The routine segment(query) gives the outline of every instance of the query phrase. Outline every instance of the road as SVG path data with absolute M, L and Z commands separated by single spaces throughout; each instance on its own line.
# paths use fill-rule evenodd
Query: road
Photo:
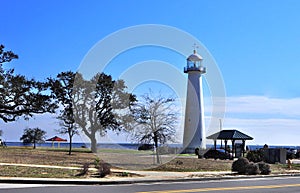
M 288 177 L 280 178 L 261 178 L 237 180 L 204 181 L 183 182 L 142 184 L 122 185 L 106 185 L 72 186 L 31 185 L 15 184 L 0 184 L 0 193 L 51 193 L 55 192 L 68 193 L 182 193 L 206 192 L 213 193 L 231 193 L 235 192 L 240 193 L 240 192 L 247 193 L 280 193 L 284 192 L 295 193 L 300 193 L 300 177 Z

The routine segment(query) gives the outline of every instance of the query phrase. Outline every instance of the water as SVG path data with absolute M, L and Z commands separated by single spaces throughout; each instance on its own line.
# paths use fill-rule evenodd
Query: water
M 139 144 L 135 143 L 122 143 L 118 144 L 114 143 L 102 143 L 97 145 L 100 148 L 119 149 L 128 149 L 137 150 L 139 146 Z M 27 147 L 33 146 L 33 144 L 24 144 L 21 142 L 6 142 L 6 145 L 9 146 L 17 146 L 22 147 L 20 146 Z M 72 147 L 75 148 L 90 148 L 90 144 L 75 142 L 76 143 L 72 143 Z M 300 146 L 269 146 L 269 148 L 277 148 L 296 149 L 300 149 Z M 39 143 L 35 145 L 38 147 L 47 147 L 51 148 L 52 147 L 52 143 L 51 142 L 47 142 L 45 143 Z M 249 149 L 250 150 L 254 150 L 258 149 L 263 148 L 263 145 L 247 145 Z M 69 148 L 69 143 L 67 142 L 60 142 L 59 145 L 60 148 Z M 183 146 L 180 144 L 169 144 L 170 147 L 175 147 L 179 148 Z M 58 147 L 58 143 L 54 142 L 53 147 Z M 211 148 L 214 146 L 212 145 L 207 145 L 207 149 Z M 220 148 L 220 145 L 217 145 L 217 148 Z
M 120 143 L 122 144 L 104 143 L 106 144 L 98 144 L 99 149 L 100 148 L 119 149 L 138 149 L 139 144 L 126 144 Z M 25 144 L 21 142 L 6 142 L 6 145 L 9 146 L 28 147 L 30 147 L 34 145 L 32 143 L 26 144 Z M 52 147 L 52 142 L 48 142 L 44 143 L 38 143 L 37 142 L 36 147 L 50 147 L 48 148 L 54 147 L 58 148 L 58 144 L 59 143 L 55 142 Z M 75 148 L 90 148 L 90 144 L 82 143 L 74 142 L 76 143 L 72 143 L 72 147 Z M 69 148 L 69 143 L 67 142 L 60 142 L 59 145 L 60 148 Z

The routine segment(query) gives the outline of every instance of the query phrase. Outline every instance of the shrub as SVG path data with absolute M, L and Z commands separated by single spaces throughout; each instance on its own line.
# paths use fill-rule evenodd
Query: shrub
M 82 169 L 79 174 L 75 175 L 78 176 L 83 176 L 87 174 L 89 170 L 89 165 L 91 164 L 87 163 L 84 163 Z
M 154 148 L 154 145 L 152 144 L 143 144 L 139 145 L 138 149 L 139 151 L 144 150 L 152 150 L 153 152 Z
M 176 163 L 176 165 L 183 165 L 183 162 L 181 160 L 177 160 Z
M 101 178 L 105 177 L 107 175 L 111 174 L 111 167 L 108 163 L 102 162 L 100 162 L 98 169 L 99 175 Z
M 235 171 L 239 173 L 240 174 L 255 175 L 260 174 L 265 175 L 269 175 L 271 172 L 270 165 L 264 162 L 260 162 L 256 164 L 252 162 L 248 162 L 250 161 L 246 158 L 245 158 L 242 157 L 237 160 L 233 162 L 232 167 L 232 171 Z
M 286 157 L 287 161 L 289 159 L 295 159 L 296 157 L 296 155 L 295 154 L 291 152 L 287 152 Z
M 260 150 L 256 150 L 248 152 L 246 158 L 247 156 L 247 159 L 251 162 L 257 163 L 258 162 L 264 161 L 264 150 L 262 149 L 258 149 Z
M 100 161 L 101 162 L 99 158 L 97 158 L 99 157 L 95 158 L 94 163 L 96 169 L 98 169 L 100 165 Z
M 249 163 L 248 159 L 243 157 L 240 157 L 239 159 L 233 162 L 232 167 L 232 171 L 238 172 L 240 174 L 245 174 L 246 172 L 246 167 Z
M 256 164 L 252 162 L 248 164 L 245 166 L 245 174 L 250 175 L 256 175 L 260 173 L 259 167 L 258 164 Z
M 129 177 L 131 175 L 127 172 L 123 172 L 119 174 L 116 176 L 125 177 Z
M 258 164 L 260 172 L 261 172 L 261 174 L 265 175 L 269 175 L 271 172 L 270 165 L 264 162 L 259 162 Z

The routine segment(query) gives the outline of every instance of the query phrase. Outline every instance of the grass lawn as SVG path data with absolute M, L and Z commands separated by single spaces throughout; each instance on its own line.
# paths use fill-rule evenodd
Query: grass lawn
M 79 174 L 79 171 L 75 170 L 66 169 L 46 168 L 27 167 L 19 166 L 0 166 L 0 176 L 7 177 L 25 177 L 44 178 L 72 178 L 77 177 L 77 174 Z

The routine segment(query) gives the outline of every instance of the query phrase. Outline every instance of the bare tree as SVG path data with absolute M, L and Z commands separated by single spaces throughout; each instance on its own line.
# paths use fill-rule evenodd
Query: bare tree
M 71 155 L 72 151 L 72 147 L 73 139 L 74 135 L 78 135 L 79 133 L 77 124 L 75 122 L 73 114 L 73 109 L 70 107 L 66 107 L 57 118 L 58 119 L 60 120 L 59 124 L 61 127 L 61 128 L 57 130 L 59 134 L 67 134 L 69 138 L 69 153 L 67 154 Z
M 177 114 L 174 109 L 175 109 L 174 100 L 173 98 L 165 98 L 160 95 L 158 96 L 153 96 L 153 94 L 150 90 L 150 94 L 146 94 L 142 96 L 138 103 L 131 109 L 136 124 L 133 128 L 133 137 L 137 140 L 142 143 L 153 143 L 156 150 L 156 159 L 157 163 L 160 163 L 159 153 L 158 148 L 159 144 L 163 144 L 169 141 L 175 141 L 176 125 L 178 118 Z

